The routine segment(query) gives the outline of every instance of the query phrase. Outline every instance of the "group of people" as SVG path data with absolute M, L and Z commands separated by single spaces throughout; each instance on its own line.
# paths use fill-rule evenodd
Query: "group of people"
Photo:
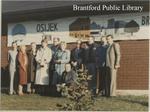
M 82 71 L 86 69 L 88 72 L 88 74 L 92 76 L 90 87 L 94 94 L 99 93 L 106 96 L 116 96 L 116 84 L 117 70 L 120 66 L 120 48 L 118 43 L 113 42 L 113 35 L 102 36 L 100 43 L 96 44 L 94 38 L 90 37 L 87 42 L 82 42 L 81 40 L 77 40 L 75 48 L 71 50 L 71 51 L 67 49 L 67 44 L 64 42 L 60 42 L 58 37 L 53 39 L 53 44 L 51 45 L 48 44 L 48 40 L 46 38 L 41 41 L 41 46 L 38 48 L 35 42 L 31 42 L 31 48 L 27 51 L 25 45 L 21 45 L 17 49 L 17 43 L 13 42 L 12 47 L 13 49 L 8 51 L 9 66 L 10 80 L 10 86 L 9 93 L 10 95 L 18 93 L 18 95 L 24 95 L 24 88 L 27 84 L 26 92 L 30 94 L 35 92 L 39 93 L 44 94 L 46 88 L 52 86 L 56 87 L 58 83 L 59 84 L 65 83 L 67 85 L 72 85 L 76 82 L 77 78 L 78 71 Z M 15 81 L 15 77 L 19 77 L 17 81 Z

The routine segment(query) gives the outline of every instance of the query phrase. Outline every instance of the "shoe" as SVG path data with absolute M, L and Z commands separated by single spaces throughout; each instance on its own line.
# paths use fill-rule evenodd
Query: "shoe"
M 9 95 L 13 95 L 13 93 L 9 92 Z
M 13 94 L 16 95 L 17 94 L 14 90 Z
M 112 97 L 116 97 L 116 94 L 111 94 L 113 95 L 109 95 Z
M 31 92 L 27 92 L 27 94 L 31 94 Z
M 23 96 L 25 94 L 21 93 L 18 93 L 19 96 Z
M 35 94 L 35 88 L 34 90 L 33 88 L 31 93 L 34 94 Z

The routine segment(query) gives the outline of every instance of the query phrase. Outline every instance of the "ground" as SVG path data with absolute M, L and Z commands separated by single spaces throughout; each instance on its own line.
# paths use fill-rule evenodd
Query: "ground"
M 13 95 L 11 96 L 4 93 L 2 93 L 1 96 L 1 110 L 58 110 L 57 106 L 55 105 L 58 103 L 63 104 L 68 101 L 66 98 L 60 97 L 42 96 L 35 94 L 30 95 L 26 94 L 23 96 Z M 108 98 L 98 96 L 100 97 L 95 98 L 95 102 L 93 108 L 90 110 L 94 110 L 101 111 L 99 110 L 111 111 L 109 110 L 118 111 L 122 111 L 122 110 L 126 111 L 130 110 L 131 111 L 148 111 L 148 96 L 120 96 Z

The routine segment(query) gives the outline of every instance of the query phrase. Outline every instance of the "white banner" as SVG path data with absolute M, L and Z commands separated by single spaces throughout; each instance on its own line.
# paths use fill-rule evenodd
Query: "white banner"
M 99 41 L 101 36 L 111 34 L 113 35 L 115 40 L 120 40 L 149 39 L 149 14 L 147 13 L 139 13 L 133 14 L 135 13 L 132 13 L 128 14 L 108 15 L 99 16 L 101 15 L 85 17 L 85 16 L 76 17 L 72 17 L 60 19 L 58 19 L 51 21 L 31 21 L 16 23 L 12 23 L 8 24 L 8 46 L 11 46 L 12 41 L 17 41 L 18 44 L 23 44 L 28 45 L 32 42 L 36 42 L 39 45 L 42 39 L 46 34 L 49 38 L 49 43 L 52 43 L 53 39 L 53 38 L 57 37 L 62 41 L 66 41 L 67 43 L 71 42 L 75 42 L 78 39 L 86 40 L 91 36 L 96 39 L 95 40 Z

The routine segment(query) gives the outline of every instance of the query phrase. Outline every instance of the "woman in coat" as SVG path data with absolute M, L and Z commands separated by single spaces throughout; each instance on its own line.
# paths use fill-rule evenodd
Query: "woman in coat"
M 28 52 L 27 55 L 28 53 L 28 78 L 27 91 L 30 95 L 30 93 L 35 93 L 35 86 L 34 86 L 36 71 L 36 60 L 35 59 L 37 51 L 36 44 L 37 43 L 33 42 L 31 44 L 31 48 Z
M 23 95 L 23 85 L 26 85 L 27 83 L 27 74 L 28 70 L 27 72 L 28 62 L 28 58 L 26 52 L 26 46 L 25 45 L 21 45 L 20 48 L 20 50 L 18 54 L 19 69 L 19 90 L 18 94 L 21 95 Z
M 44 91 L 44 86 L 49 85 L 49 64 L 51 60 L 52 56 L 52 53 L 50 48 L 48 48 L 47 44 L 48 46 L 48 44 L 47 40 L 43 39 L 45 40 L 42 40 L 41 45 L 42 43 L 42 47 L 37 51 L 37 55 L 36 55 L 35 59 L 37 63 L 36 73 L 35 84 L 40 85 L 40 90 L 43 95 Z
M 65 70 L 65 64 L 68 63 L 69 63 L 70 59 L 70 51 L 66 49 L 66 43 L 65 42 L 61 42 L 61 46 L 60 44 L 61 49 L 56 52 L 56 55 L 54 61 L 55 65 L 55 69 L 54 73 L 53 80 L 52 84 L 55 85 L 60 83 L 61 82 L 62 74 Z

